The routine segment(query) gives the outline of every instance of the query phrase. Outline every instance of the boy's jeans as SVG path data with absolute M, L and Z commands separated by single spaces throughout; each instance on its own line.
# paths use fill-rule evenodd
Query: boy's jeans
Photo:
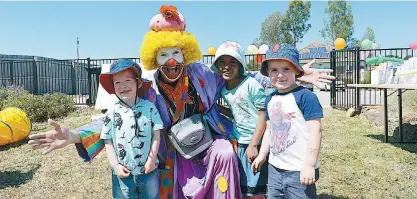
M 131 175 L 126 178 L 120 178 L 116 175 L 112 174 L 112 192 L 113 198 L 118 199 L 160 199 L 159 188 L 159 171 L 156 167 L 156 169 L 150 173 L 146 175 L 141 175 L 135 176 Z
M 301 198 L 316 199 L 317 197 L 315 184 L 307 186 L 301 185 L 300 178 L 300 171 L 289 171 L 276 168 L 270 164 L 268 164 L 268 189 L 267 194 L 268 198 L 277 198 L 290 199 Z M 319 169 L 316 169 L 315 176 L 317 182 L 319 178 Z

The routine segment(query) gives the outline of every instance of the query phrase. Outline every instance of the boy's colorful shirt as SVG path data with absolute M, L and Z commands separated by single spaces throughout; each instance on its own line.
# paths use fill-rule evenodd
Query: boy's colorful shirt
M 265 101 L 266 97 L 264 89 L 260 83 L 256 80 L 250 76 L 246 76 L 244 80 L 235 88 L 231 90 L 228 90 L 225 85 L 221 91 L 222 97 L 227 104 L 230 108 L 232 112 L 234 119 L 234 128 L 233 135 L 237 140 L 238 143 L 245 144 L 249 144 L 250 140 L 254 133 L 258 119 L 258 111 L 262 111 L 265 110 Z
M 134 110 L 122 105 L 120 101 L 114 105 L 115 106 L 107 111 L 100 137 L 102 139 L 111 139 L 119 162 L 120 164 L 125 166 L 130 170 L 133 175 L 143 174 L 142 170 L 147 160 L 150 150 L 152 138 L 152 131 L 163 129 L 163 124 L 159 113 L 154 104 L 153 104 L 147 100 L 141 99 L 139 103 L 136 104 Z
M 322 108 L 316 95 L 307 89 L 301 86 L 289 92 L 283 93 L 273 92 L 265 101 L 267 111 L 266 114 L 266 120 L 270 122 L 270 148 L 269 163 L 278 168 L 286 170 L 299 171 L 303 168 L 304 161 L 307 155 L 308 148 L 309 130 L 306 121 L 323 117 L 323 113 Z M 317 159 L 316 168 L 319 167 L 320 161 Z

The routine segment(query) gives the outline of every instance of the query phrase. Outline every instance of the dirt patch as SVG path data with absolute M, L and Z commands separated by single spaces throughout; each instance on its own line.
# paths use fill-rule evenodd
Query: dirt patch
M 402 121 L 403 125 L 402 124 L 403 132 L 403 142 L 417 142 L 417 115 L 414 113 L 403 113 Z M 361 111 L 361 115 L 372 122 L 375 127 L 380 130 L 384 130 L 384 111 L 382 106 L 369 107 L 363 107 Z M 390 112 L 388 115 L 388 124 L 389 136 L 391 136 L 390 140 L 395 141 L 400 141 L 401 139 L 399 128 L 399 122 L 398 113 L 394 113 Z

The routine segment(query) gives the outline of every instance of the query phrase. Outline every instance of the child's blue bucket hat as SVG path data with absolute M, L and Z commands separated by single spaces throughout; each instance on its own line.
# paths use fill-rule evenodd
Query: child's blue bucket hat
M 282 44 L 281 46 L 279 45 L 275 45 L 273 49 L 268 50 L 265 56 L 265 60 L 261 63 L 261 69 L 260 71 L 262 75 L 267 76 L 268 76 L 268 69 L 267 62 L 271 60 L 285 60 L 291 63 L 299 72 L 299 74 L 295 77 L 300 77 L 304 75 L 304 71 L 299 61 L 299 53 L 297 49 L 293 46 L 288 44 Z
M 148 80 L 141 78 L 142 72 L 142 71 L 139 65 L 135 62 L 131 60 L 125 59 L 119 59 L 111 65 L 110 70 L 110 72 L 101 74 L 99 78 L 100 83 L 105 90 L 110 94 L 115 94 L 114 86 L 113 81 L 113 75 L 128 69 L 131 69 L 142 82 L 141 88 L 140 86 L 137 91 L 139 97 L 140 97 L 147 93 L 149 90 L 152 84 L 152 82 Z

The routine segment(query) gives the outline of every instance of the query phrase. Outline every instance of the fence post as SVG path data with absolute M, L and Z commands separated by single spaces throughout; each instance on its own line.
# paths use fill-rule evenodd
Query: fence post
M 356 51 L 356 62 L 357 60 L 356 67 L 356 84 L 360 84 L 360 61 L 361 63 L 360 56 L 360 50 L 357 46 Z M 356 102 L 355 106 L 356 111 L 360 111 L 360 99 L 361 101 L 360 92 L 360 88 L 358 87 L 356 87 Z
M 78 63 L 79 61 L 78 59 L 76 63 L 73 60 L 71 70 L 71 75 L 72 91 L 72 95 L 76 95 L 77 91 L 76 90 L 76 75 L 75 68 L 77 64 L 78 67 Z
M 91 73 L 90 62 L 90 58 L 87 58 L 87 64 L 88 80 L 88 93 L 89 97 L 88 95 L 87 105 L 89 105 L 89 107 L 92 103 L 92 84 Z
M 331 105 L 331 107 L 334 107 L 336 103 L 335 102 L 336 86 L 336 80 L 335 80 L 331 82 L 330 95 L 331 101 L 330 99 Z M 335 65 L 335 52 L 333 49 L 330 53 L 330 67 L 333 71 L 333 75 L 336 76 L 337 76 L 337 73 Z
M 9 69 L 10 73 L 10 82 L 12 86 L 14 83 L 14 81 L 13 72 L 14 74 L 13 69 L 13 61 L 10 61 L 9 67 L 10 71 Z
M 39 59 L 36 57 L 35 56 L 33 62 L 32 66 L 33 82 L 33 94 L 35 95 L 39 94 L 38 89 L 38 80 L 37 65 L 36 61 Z

